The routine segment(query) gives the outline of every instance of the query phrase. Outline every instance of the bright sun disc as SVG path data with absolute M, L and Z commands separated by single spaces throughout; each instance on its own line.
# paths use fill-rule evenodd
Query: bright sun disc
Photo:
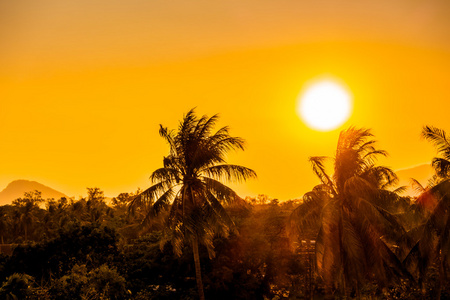
M 309 85 L 300 95 L 298 99 L 297 112 L 303 121 L 311 128 L 321 131 L 330 131 L 342 125 L 350 116 L 352 108 L 351 102 L 351 97 L 349 93 L 342 85 L 330 80 L 321 80 Z

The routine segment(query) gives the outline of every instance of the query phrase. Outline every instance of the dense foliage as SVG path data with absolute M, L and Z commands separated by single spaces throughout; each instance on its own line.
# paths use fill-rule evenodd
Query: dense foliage
M 104 206 L 112 212 L 100 221 L 85 221 L 83 209 L 72 215 L 74 207 L 85 203 L 86 199 L 70 202 L 61 212 L 70 216 L 66 225 L 42 239 L 33 233 L 26 244 L 21 235 L 4 237 L 15 247 L 12 255 L 0 255 L 0 281 L 4 283 L 0 291 L 0 299 L 14 299 L 13 294 L 20 299 L 25 296 L 31 299 L 192 299 L 198 298 L 195 277 L 195 269 L 191 247 L 186 247 L 179 258 L 175 255 L 170 243 L 161 248 L 164 233 L 159 229 L 141 229 L 139 219 L 130 217 L 120 206 Z M 304 267 L 298 255 L 291 249 L 286 225 L 290 212 L 296 206 L 294 202 L 279 204 L 275 201 L 268 200 L 263 204 L 255 204 L 227 206 L 226 210 L 238 230 L 226 237 L 216 236 L 213 241 L 216 255 L 210 260 L 207 248 L 202 245 L 199 250 L 201 259 L 206 299 L 261 299 L 300 291 Z M 46 224 L 36 219 L 33 232 L 43 231 Z M 50 211 L 37 206 L 36 210 L 44 220 Z M 16 206 L 4 206 L 13 216 Z M 52 222 L 59 218 L 59 214 L 52 214 Z M 135 231 L 144 232 L 137 239 Z M 7 227 L 12 227 L 14 223 L 8 223 Z

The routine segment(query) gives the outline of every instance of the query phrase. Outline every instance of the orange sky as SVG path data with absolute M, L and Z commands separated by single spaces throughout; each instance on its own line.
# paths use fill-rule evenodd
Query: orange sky
M 160 166 L 168 148 L 158 134 L 159 123 L 175 128 L 185 112 L 195 106 L 199 114 L 221 113 L 221 125 L 230 125 L 232 134 L 247 139 L 247 151 L 230 155 L 230 162 L 242 164 L 257 171 L 259 179 L 235 187 L 242 196 L 263 193 L 283 200 L 299 197 L 317 183 L 307 159 L 316 155 L 333 155 L 339 131 L 351 125 L 372 128 L 381 148 L 389 152 L 391 157 L 381 162 L 395 169 L 402 169 L 428 162 L 435 153 L 433 147 L 420 138 L 421 127 L 427 123 L 450 131 L 449 107 L 450 53 L 450 3 L 445 0 L 423 1 L 349 1 L 252 0 L 246 1 L 105 1 L 33 1 L 0 1 L 0 190 L 14 179 L 36 180 L 72 196 L 85 195 L 86 187 L 98 186 L 109 196 L 147 187 L 150 173 Z M 346 83 L 354 98 L 354 114 L 342 127 L 330 132 L 319 132 L 307 128 L 295 113 L 296 98 L 306 82 L 323 76 L 335 77 Z

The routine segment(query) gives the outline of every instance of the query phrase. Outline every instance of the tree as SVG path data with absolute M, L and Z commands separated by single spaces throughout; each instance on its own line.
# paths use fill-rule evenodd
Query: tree
M 39 230 L 37 233 L 41 238 L 42 241 L 45 237 L 50 238 L 57 236 L 58 231 L 66 227 L 70 223 L 70 219 L 68 213 L 68 209 L 70 205 L 69 200 L 65 197 L 61 197 L 60 199 L 56 200 L 52 198 L 46 200 L 45 205 L 45 212 L 44 216 L 40 218 L 40 222 Z
M 80 265 L 76 264 L 69 273 L 56 280 L 50 291 L 54 299 L 127 299 L 126 283 L 125 278 L 118 273 L 116 269 L 112 268 L 105 264 L 88 272 L 86 265 Z
M 311 157 L 310 161 L 314 172 L 322 182 L 303 196 L 303 204 L 294 210 L 291 216 L 291 224 L 295 226 L 300 234 L 306 236 L 316 236 L 316 255 L 318 271 L 323 277 L 330 290 L 333 278 L 339 278 L 339 282 L 342 292 L 347 293 L 349 287 L 354 287 L 358 293 L 360 284 L 366 279 L 376 279 L 381 283 L 387 284 L 396 271 L 404 271 L 400 262 L 392 251 L 400 236 L 405 234 L 404 229 L 390 213 L 378 205 L 382 197 L 386 197 L 387 189 L 396 183 L 397 177 L 390 168 L 375 165 L 377 157 L 388 155 L 385 151 L 376 149 L 372 134 L 366 129 L 357 129 L 352 127 L 340 133 L 334 163 L 334 176 L 327 175 L 325 168 L 326 157 Z
M 87 188 L 88 194 L 87 199 L 85 203 L 86 212 L 85 216 L 86 216 L 89 222 L 96 223 L 94 222 L 100 223 L 104 220 L 105 216 L 113 212 L 107 205 L 106 206 L 104 193 L 98 186 L 93 188 Z
M 131 200 L 132 200 L 132 194 L 126 193 L 121 193 L 116 197 L 112 198 L 111 202 L 114 208 L 120 210 L 126 209 L 126 208 Z
M 7 230 L 7 225 L 8 225 L 7 221 L 7 217 L 8 217 L 4 209 L 4 207 L 0 207 L 0 243 L 3 244 L 4 244 L 4 236 Z M 1 254 L 1 250 L 0 252 Z
M 35 215 L 36 211 L 39 210 L 39 203 L 43 202 L 44 200 L 41 195 L 40 191 L 36 190 L 32 192 L 25 192 L 23 198 L 19 198 L 13 201 L 13 205 L 18 207 L 20 211 L 20 224 L 24 230 L 24 234 L 25 242 L 29 241 L 28 240 L 28 231 L 37 220 L 37 218 Z
M 16 246 L 12 254 L 9 258 L 1 275 L 8 276 L 14 273 L 25 273 L 30 275 L 42 282 L 49 283 L 52 278 L 59 278 L 65 274 L 76 264 L 85 264 L 90 268 L 95 268 L 105 264 L 110 265 L 119 259 L 117 246 L 118 238 L 116 231 L 112 228 L 95 224 L 91 224 L 84 226 L 75 224 L 67 229 L 61 229 L 58 235 L 53 239 L 31 244 L 24 244 Z
M 426 139 L 432 143 L 437 149 L 438 153 L 441 157 L 434 157 L 432 160 L 432 166 L 435 170 L 437 179 L 444 180 L 450 178 L 450 138 L 445 131 L 435 127 L 431 126 L 425 126 L 422 131 L 422 137 Z
M 100 188 L 96 187 L 92 188 L 87 188 L 88 192 L 88 201 L 103 203 L 105 199 L 104 193 Z
M 435 171 L 435 175 L 429 180 L 429 186 L 425 188 L 421 187 L 422 192 L 417 201 L 419 205 L 430 212 L 424 223 L 416 229 L 417 235 L 419 239 L 405 260 L 405 264 L 414 272 L 418 272 L 419 276 L 419 282 L 424 290 L 423 285 L 427 272 L 431 265 L 437 264 L 439 275 L 436 298 L 440 298 L 442 289 L 450 264 L 450 138 L 444 130 L 431 126 L 425 126 L 422 131 L 422 137 L 429 141 L 436 147 L 439 156 L 432 158 L 432 166 Z
M 24 299 L 29 294 L 30 290 L 30 285 L 34 279 L 32 277 L 26 274 L 14 273 L 13 275 L 9 276 L 0 288 L 0 299 Z
M 213 134 L 213 129 L 218 119 L 217 114 L 211 117 L 203 116 L 198 119 L 193 109 L 185 115 L 176 132 L 160 125 L 159 133 L 169 145 L 169 155 L 163 158 L 163 167 L 154 171 L 150 177 L 153 185 L 133 199 L 130 205 L 131 210 L 136 207 L 148 205 L 149 209 L 144 222 L 149 222 L 151 218 L 164 209 L 168 208 L 168 215 L 166 223 L 165 240 L 170 240 L 174 250 L 177 255 L 181 254 L 184 242 L 190 243 L 193 251 L 198 291 L 200 299 L 204 299 L 199 254 L 199 243 L 205 245 L 211 258 L 214 254 L 213 249 L 213 239 L 215 232 L 226 236 L 234 224 L 221 204 L 242 201 L 234 191 L 220 181 L 224 180 L 238 182 L 257 176 L 254 171 L 245 167 L 226 163 L 226 154 L 231 150 L 244 150 L 244 139 L 230 136 L 228 127 L 223 127 Z

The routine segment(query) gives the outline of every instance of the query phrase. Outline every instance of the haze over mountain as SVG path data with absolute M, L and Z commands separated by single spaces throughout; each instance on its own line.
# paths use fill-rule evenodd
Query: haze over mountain
M 407 186 L 407 191 L 402 195 L 413 196 L 417 196 L 417 193 L 412 189 L 411 184 L 411 178 L 413 178 L 420 182 L 424 187 L 428 185 L 428 180 L 434 175 L 434 171 L 430 164 L 422 164 L 413 167 L 399 170 L 396 170 L 396 173 L 399 178 L 399 186 Z
M 23 180 L 15 180 L 8 184 L 7 187 L 0 192 L 0 205 L 11 204 L 12 201 L 23 196 L 25 192 L 30 192 L 36 190 L 40 191 L 42 194 L 42 198 L 46 199 L 49 198 L 53 198 L 57 199 L 61 197 L 67 197 L 66 195 L 49 187 L 35 181 Z

